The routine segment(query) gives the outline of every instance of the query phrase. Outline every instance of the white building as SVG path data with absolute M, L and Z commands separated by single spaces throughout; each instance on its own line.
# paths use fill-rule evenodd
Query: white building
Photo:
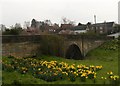
M 73 28 L 72 29 L 76 34 L 85 33 L 87 32 L 86 28 L 88 27 L 86 25 L 82 25 L 80 26 L 76 26 Z
M 120 36 L 120 32 L 118 33 L 108 35 L 106 36 L 111 37 L 118 38 Z
M 86 33 L 88 31 L 84 30 L 76 30 L 73 32 L 78 33 Z

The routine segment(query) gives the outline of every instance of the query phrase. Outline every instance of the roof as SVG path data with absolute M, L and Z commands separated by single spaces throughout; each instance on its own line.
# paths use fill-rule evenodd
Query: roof
M 74 26 L 71 24 L 61 24 L 61 28 L 64 29 L 72 28 Z
M 106 22 L 102 23 L 98 23 L 90 25 L 92 26 L 99 26 L 97 27 L 101 26 L 105 26 L 106 25 L 108 27 L 113 27 L 114 22 Z
M 116 33 L 108 35 L 107 36 L 118 38 L 120 36 L 120 32 L 119 32 L 117 33 Z
M 86 30 L 87 26 L 86 25 L 82 25 L 80 26 L 76 26 L 70 29 L 73 30 Z

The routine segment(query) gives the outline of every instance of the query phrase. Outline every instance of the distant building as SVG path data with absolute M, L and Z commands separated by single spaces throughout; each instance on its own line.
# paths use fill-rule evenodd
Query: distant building
M 71 24 L 61 24 L 61 27 L 60 28 L 64 30 L 73 28 L 74 26 Z
M 71 29 L 73 31 L 77 34 L 84 33 L 86 33 L 87 32 L 86 27 L 87 29 L 87 25 L 79 25 L 81 26 L 76 26 Z
M 117 25 L 113 22 L 103 22 L 103 23 L 89 24 L 83 25 L 85 24 L 77 26 L 73 26 L 70 24 L 61 24 L 61 27 L 59 31 L 59 34 L 77 34 L 90 32 L 98 34 L 109 34 L 116 33 L 117 32 L 117 28 L 115 28 L 115 25 Z
M 114 29 L 115 23 L 113 22 L 103 22 L 105 23 L 100 23 L 88 25 L 86 29 L 87 29 L 88 32 L 94 32 L 100 34 L 110 34 L 115 33 L 115 27 Z
M 59 34 L 74 34 L 74 31 L 70 30 L 74 27 L 72 24 L 61 24 L 61 25 L 58 29 L 57 28 L 55 32 Z
M 27 27 L 27 29 L 23 31 L 22 31 L 21 35 L 27 34 L 28 35 L 34 35 L 32 34 L 37 35 L 41 35 L 52 34 L 56 33 L 56 30 L 59 29 L 59 25 L 57 24 L 56 23 L 52 25 L 53 24 L 49 24 L 49 19 L 47 23 L 47 21 L 38 21 L 34 19 L 32 19 L 31 24 L 31 26 L 29 27 Z
M 66 30 L 62 30 L 57 34 L 75 34 L 74 31 L 68 29 Z
M 21 35 L 34 35 L 39 33 L 39 30 L 32 27 L 28 27 L 30 28 L 24 29 L 21 33 Z
M 120 36 L 120 32 L 117 33 L 108 35 L 106 36 L 110 37 L 117 38 Z

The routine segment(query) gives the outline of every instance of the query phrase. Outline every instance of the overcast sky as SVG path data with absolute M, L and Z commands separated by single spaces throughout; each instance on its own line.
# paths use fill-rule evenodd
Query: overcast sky
M 0 0 L 0 23 L 1 23 L 9 27 L 10 26 L 15 24 L 16 23 L 21 23 L 23 26 L 24 21 L 31 21 L 33 18 L 37 20 L 42 21 L 48 19 L 50 19 L 52 23 L 56 23 L 55 22 L 60 24 L 63 17 L 65 17 L 68 19 L 76 22 L 76 25 L 78 22 L 85 23 L 90 22 L 94 23 L 94 16 L 95 14 L 97 18 L 97 22 L 104 22 L 105 20 L 109 22 L 112 21 L 118 22 L 118 1 L 120 1 L 120 0 Z

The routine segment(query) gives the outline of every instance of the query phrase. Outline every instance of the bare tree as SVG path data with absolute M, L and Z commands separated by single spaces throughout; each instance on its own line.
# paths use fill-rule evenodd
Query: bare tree
M 38 22 L 34 19 L 32 19 L 31 23 L 31 27 L 37 28 L 36 27 L 36 22 Z
M 67 18 L 65 16 L 63 19 L 62 17 L 62 22 L 63 24 L 67 24 L 68 22 Z
M 16 23 L 14 27 L 17 29 L 20 28 L 22 28 L 20 23 Z
M 24 28 L 29 28 L 30 26 L 30 22 L 29 21 L 25 21 L 24 24 Z
M 62 18 L 62 23 L 64 24 L 68 24 L 75 25 L 75 21 L 72 21 L 68 19 L 65 17 Z
M 50 26 L 52 26 L 52 24 L 51 20 L 45 20 L 44 23 Z
M 79 26 L 83 25 L 83 24 L 79 22 L 78 25 Z
M 75 25 L 75 21 L 69 21 L 69 25 L 70 24 L 74 26 Z
M 6 29 L 6 26 L 2 24 L 0 24 L 0 28 L 3 33 Z

